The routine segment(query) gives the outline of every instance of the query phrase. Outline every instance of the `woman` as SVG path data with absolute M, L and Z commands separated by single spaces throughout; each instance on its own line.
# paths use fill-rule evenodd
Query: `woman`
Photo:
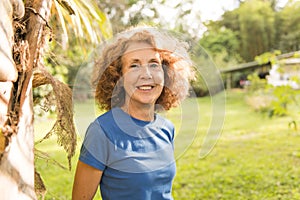
M 169 36 L 153 28 L 136 28 L 119 34 L 116 39 L 104 48 L 100 57 L 95 66 L 93 82 L 96 88 L 95 97 L 101 109 L 107 111 L 90 124 L 82 146 L 74 180 L 72 199 L 93 199 L 99 183 L 102 199 L 119 200 L 129 199 L 148 200 L 155 200 L 172 199 L 172 183 L 175 173 L 175 162 L 173 153 L 174 127 L 172 123 L 155 112 L 161 110 L 167 110 L 177 105 L 188 95 L 189 81 L 193 76 L 191 68 L 191 63 L 184 44 Z

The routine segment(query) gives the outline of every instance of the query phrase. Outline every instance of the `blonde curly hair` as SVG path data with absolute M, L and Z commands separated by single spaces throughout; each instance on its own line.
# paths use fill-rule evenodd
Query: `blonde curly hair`
M 122 76 L 122 56 L 132 42 L 144 42 L 151 45 L 160 55 L 164 72 L 164 79 L 165 81 L 163 90 L 156 102 L 156 110 L 162 109 L 167 110 L 178 105 L 182 100 L 188 96 L 189 90 L 189 81 L 194 78 L 194 73 L 192 67 L 192 62 L 188 55 L 186 43 L 181 42 L 166 33 L 150 27 L 138 27 L 121 33 L 112 41 L 104 45 L 104 46 L 99 57 L 96 61 L 93 71 L 92 84 L 95 88 L 95 99 L 99 105 L 100 109 L 109 110 L 114 107 L 120 107 L 124 104 L 125 96 L 125 90 L 119 81 Z

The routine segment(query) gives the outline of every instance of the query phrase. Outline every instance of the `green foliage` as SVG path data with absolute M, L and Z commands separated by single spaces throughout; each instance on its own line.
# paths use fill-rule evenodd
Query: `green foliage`
M 250 85 L 246 87 L 248 94 L 245 100 L 250 107 L 256 111 L 269 116 L 273 115 L 272 100 L 273 102 L 273 95 L 269 93 L 266 89 L 267 87 L 267 83 L 266 79 L 260 79 L 257 73 L 253 73 L 253 74 L 248 75 L 247 79 L 250 81 Z
M 191 81 L 191 84 L 193 91 L 197 97 L 202 97 L 208 95 L 208 94 L 213 95 L 223 90 L 223 83 L 221 77 L 219 77 L 218 70 L 216 67 L 214 62 L 212 62 L 206 52 L 201 52 L 203 53 L 197 56 L 193 55 L 192 59 L 195 64 L 196 70 L 196 80 Z
M 60 80 L 72 86 L 77 73 L 80 67 L 85 61 L 87 57 L 93 50 L 95 45 L 89 42 L 84 39 L 79 40 L 74 36 L 69 39 L 69 44 L 71 48 L 64 48 L 58 41 L 54 41 L 51 43 L 49 52 L 46 58 L 46 65 L 49 69 L 50 73 Z
M 74 75 L 72 83 L 73 92 L 73 96 L 74 100 L 83 101 L 85 101 L 90 98 L 93 97 L 93 94 L 91 82 L 91 78 L 93 67 L 93 63 L 84 63 L 78 70 L 76 74 L 76 78 Z
M 222 67 L 230 65 L 234 65 L 238 63 L 242 60 L 238 53 L 237 53 L 240 45 L 236 35 L 232 30 L 223 27 L 218 30 L 205 33 L 204 35 L 199 42 L 202 47 L 211 55 L 218 66 Z
M 248 80 L 252 83 L 247 87 L 248 93 L 247 103 L 255 110 L 264 113 L 268 113 L 269 117 L 276 116 L 282 116 L 289 115 L 289 105 L 295 104 L 296 106 L 299 99 L 300 91 L 292 88 L 291 86 L 287 85 L 278 86 L 274 87 L 275 86 L 268 85 L 265 79 L 260 79 L 257 74 L 252 74 L 248 76 Z
M 207 95 L 208 94 L 208 90 L 206 85 L 204 81 L 201 77 L 197 76 L 199 77 L 195 80 L 191 82 L 192 90 L 193 88 L 193 93 L 198 97 L 202 97 Z
M 269 2 L 265 1 L 255 0 L 250 0 L 243 3 L 239 8 L 239 19 L 241 39 L 241 56 L 247 61 L 251 61 L 255 56 L 267 51 L 273 48 L 275 32 L 274 21 L 275 23 L 275 14 L 271 7 Z
M 278 30 L 277 39 L 278 43 L 276 47 L 280 49 L 284 52 L 297 51 L 300 47 L 299 43 L 300 37 L 300 31 L 299 33 L 300 27 L 299 21 L 300 19 L 300 2 L 295 0 L 293 1 L 289 1 L 289 3 L 278 13 L 277 18 L 277 24 L 276 26 Z
M 267 85 L 267 83 L 266 79 L 260 79 L 257 73 L 254 73 L 249 75 L 248 74 L 247 78 L 250 82 L 250 84 L 251 85 L 247 86 L 247 90 L 252 93 L 257 92 L 259 92 L 265 89 Z
M 260 65 L 269 63 L 269 61 L 272 65 L 276 63 L 277 62 L 277 58 L 276 57 L 281 54 L 281 51 L 280 50 L 276 50 L 272 52 L 266 52 L 260 55 L 255 56 L 255 61 L 257 61 Z
M 60 39 L 62 46 L 67 47 L 68 42 L 69 38 L 73 34 L 80 38 L 84 38 L 86 40 L 91 43 L 97 44 L 101 43 L 105 39 L 110 38 L 112 34 L 112 30 L 110 22 L 106 15 L 103 11 L 98 5 L 97 1 L 89 0 L 81 0 L 63 1 L 57 0 L 52 2 L 53 4 L 51 16 L 50 23 L 53 28 L 54 33 L 56 33 L 56 37 Z
M 285 85 L 283 86 L 271 87 L 270 89 L 275 99 L 272 102 L 273 111 L 273 115 L 278 116 L 283 116 L 288 114 L 288 105 L 296 102 L 294 102 L 299 94 L 299 92 L 291 87 L 292 86 Z
M 232 30 L 237 36 L 239 41 L 241 40 L 241 36 L 239 35 L 240 31 L 240 27 L 241 25 L 239 21 L 239 10 L 238 8 L 230 11 L 226 11 L 223 15 L 223 17 L 220 21 L 214 22 L 210 22 L 208 25 L 208 30 L 220 29 L 218 28 L 223 26 L 228 29 Z
M 212 94 L 220 92 L 223 83 L 221 83 L 221 77 L 219 80 L 218 68 L 216 65 L 209 52 L 198 43 L 195 43 L 189 42 L 192 43 L 190 51 L 190 55 L 195 67 L 196 79 L 197 80 L 192 81 L 191 84 L 195 93 L 198 97 L 204 96 L 210 93 Z
M 272 96 L 261 93 L 261 94 L 252 95 L 248 95 L 246 98 L 246 100 L 247 104 L 257 112 L 259 112 L 263 114 L 267 114 L 268 116 L 272 115 L 273 111 L 272 110 L 272 106 L 271 104 L 273 100 L 273 98 Z

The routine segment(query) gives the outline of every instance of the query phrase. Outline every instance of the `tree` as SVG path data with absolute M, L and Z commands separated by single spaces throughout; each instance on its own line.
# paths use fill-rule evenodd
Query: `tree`
M 1 89 L 0 108 L 1 115 L 0 122 L 0 188 L 1 198 L 6 199 L 37 199 L 34 187 L 35 177 L 34 164 L 33 103 L 32 88 L 45 84 L 51 84 L 56 95 L 56 99 L 58 115 L 58 119 L 52 129 L 46 136 L 47 137 L 53 133 L 58 134 L 58 143 L 63 146 L 67 153 L 69 159 L 74 154 L 76 141 L 76 136 L 72 116 L 72 100 L 71 90 L 55 79 L 43 68 L 43 55 L 46 45 L 51 38 L 51 33 L 52 29 L 49 24 L 51 13 L 57 13 L 62 24 L 63 32 L 67 32 L 67 27 L 76 24 L 77 28 L 75 32 L 80 35 L 86 32 L 94 42 L 98 42 L 106 35 L 110 34 L 110 27 L 104 27 L 107 22 L 104 14 L 94 9 L 89 1 L 82 1 L 76 0 L 69 2 L 62 0 L 53 1 L 49 0 L 27 0 L 25 4 L 20 0 L 2 0 L 0 3 L 1 15 L 0 36 L 1 40 L 0 47 L 0 56 L 1 60 L 0 69 L 0 91 Z M 63 22 L 63 16 L 67 12 L 59 10 L 58 4 L 64 7 L 69 14 L 75 14 L 75 17 L 66 18 L 69 22 L 68 26 Z M 101 29 L 93 29 L 92 25 L 102 20 L 102 22 L 97 24 Z M 81 14 L 88 14 L 88 17 Z M 69 144 L 70 140 L 73 144 Z
M 296 51 L 300 49 L 300 32 L 299 34 L 300 26 L 299 22 L 300 18 L 300 2 L 298 1 L 290 1 L 277 15 L 277 23 L 276 27 L 278 31 L 277 37 L 277 41 L 281 41 L 277 44 L 277 47 L 283 52 L 287 52 Z
M 235 65 L 241 61 L 240 55 L 235 52 L 238 52 L 239 46 L 240 45 L 236 35 L 233 31 L 224 27 L 221 27 L 220 30 L 216 30 L 211 32 L 206 32 L 200 40 L 200 44 L 203 48 L 207 50 L 213 58 L 215 62 L 219 67 L 223 68 L 229 65 Z
M 275 21 L 275 14 L 271 7 L 269 2 L 264 2 L 257 0 L 251 0 L 242 4 L 239 10 L 239 17 L 241 40 L 241 54 L 243 58 L 247 61 L 253 60 L 255 56 L 274 48 L 274 43 L 275 29 L 274 25 Z

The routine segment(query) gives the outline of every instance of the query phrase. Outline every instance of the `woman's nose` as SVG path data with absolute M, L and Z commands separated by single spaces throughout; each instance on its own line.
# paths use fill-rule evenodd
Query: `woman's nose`
M 152 75 L 151 70 L 150 70 L 148 65 L 144 65 L 141 70 L 141 78 L 148 79 L 152 78 Z

